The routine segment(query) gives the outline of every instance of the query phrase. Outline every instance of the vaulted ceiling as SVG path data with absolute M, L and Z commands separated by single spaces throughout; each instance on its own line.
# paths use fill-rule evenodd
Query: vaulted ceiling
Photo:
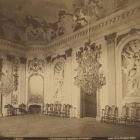
M 0 12 L 1 16 L 4 16 L 12 18 L 17 18 L 19 20 L 25 17 L 26 16 L 30 16 L 28 15 L 38 18 L 42 18 L 46 20 L 48 22 L 52 22 L 56 21 L 58 17 L 58 13 L 60 10 L 64 10 L 72 14 L 73 14 L 75 4 L 80 6 L 83 2 L 83 0 L 0 0 Z
M 134 3 L 134 1 L 140 1 L 138 0 L 0 0 L 0 38 L 12 41 L 28 42 L 29 41 L 44 41 L 47 43 L 58 37 L 78 30 L 86 26 L 88 22 L 89 19 L 92 18 L 94 22 L 114 12 L 125 5 L 129 3 Z

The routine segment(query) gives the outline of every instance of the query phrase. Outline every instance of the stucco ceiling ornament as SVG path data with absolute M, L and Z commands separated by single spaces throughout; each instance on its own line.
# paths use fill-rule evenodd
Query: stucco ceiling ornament
M 99 73 L 99 71 L 102 65 L 101 65 L 99 61 L 101 53 L 101 46 L 99 45 L 100 46 L 95 45 L 95 43 L 90 44 L 90 42 L 86 43 L 85 42 L 85 46 L 80 48 L 76 55 L 76 60 L 78 64 L 78 67 L 76 68 L 77 76 L 75 78 L 75 84 L 82 88 L 86 94 L 87 93 L 89 95 L 96 93 L 97 89 L 100 89 L 106 82 L 105 77 L 104 75 Z
M 36 58 L 32 59 L 34 60 L 29 60 L 28 63 L 28 68 L 29 72 L 44 72 L 44 66 L 45 68 L 44 64 L 44 60 Z

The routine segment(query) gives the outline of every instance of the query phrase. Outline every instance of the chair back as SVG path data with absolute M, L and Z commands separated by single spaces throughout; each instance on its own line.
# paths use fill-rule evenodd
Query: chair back
M 114 105 L 112 105 L 111 108 L 111 115 L 113 116 L 117 116 L 118 114 L 118 108 Z
M 57 111 L 57 104 L 54 104 L 53 107 L 53 111 Z
M 122 110 L 122 114 L 121 112 L 122 117 L 128 117 L 129 115 L 129 108 L 125 105 L 123 105 Z
M 49 108 L 49 104 L 47 103 L 46 103 L 46 108 L 47 112 Z
M 132 106 L 131 108 L 130 106 L 130 110 L 129 117 L 132 119 L 137 119 L 138 115 L 137 117 L 137 107 L 136 106 Z
M 57 104 L 57 111 L 61 111 L 62 104 L 61 106 L 61 104 Z
M 53 111 L 54 107 L 54 105 L 52 104 L 50 104 L 50 111 Z
M 104 115 L 110 116 L 108 115 L 111 115 L 111 108 L 108 104 L 107 106 L 106 104 L 105 108 L 104 112 L 105 110 Z
M 22 104 L 19 105 L 19 108 L 26 110 L 26 105 L 22 103 Z

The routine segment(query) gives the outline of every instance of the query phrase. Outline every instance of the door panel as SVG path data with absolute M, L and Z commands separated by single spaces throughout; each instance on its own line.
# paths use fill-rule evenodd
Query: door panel
M 81 92 L 81 117 L 96 117 L 97 113 L 97 106 L 96 97 L 96 93 L 94 93 L 91 95 L 86 94 L 82 89 Z

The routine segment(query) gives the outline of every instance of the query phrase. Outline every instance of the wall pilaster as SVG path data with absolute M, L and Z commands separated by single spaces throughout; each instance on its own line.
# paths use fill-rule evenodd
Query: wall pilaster
M 107 80 L 108 84 L 108 101 L 109 105 L 115 105 L 116 103 L 116 67 L 115 52 L 115 47 L 116 37 L 116 33 L 111 33 L 113 34 L 110 34 L 106 36 L 105 37 L 107 48 L 107 54 L 108 70 L 108 82 Z

